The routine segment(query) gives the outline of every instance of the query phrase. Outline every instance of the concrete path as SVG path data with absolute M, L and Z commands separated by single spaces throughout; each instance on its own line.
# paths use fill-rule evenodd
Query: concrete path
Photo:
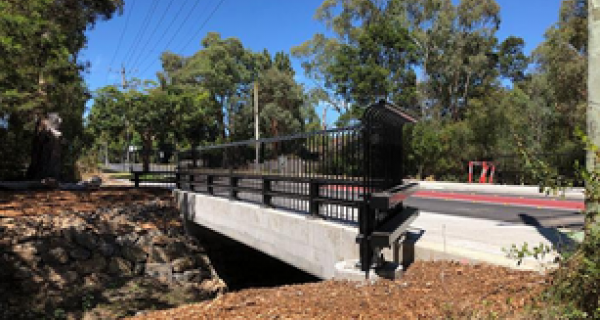
M 574 244 L 567 234 L 553 228 L 534 227 L 484 219 L 468 218 L 428 212 L 422 212 L 412 225 L 414 234 L 421 234 L 415 244 L 415 254 L 417 259 L 427 260 L 451 259 L 460 261 L 483 262 L 511 267 L 517 267 L 516 261 L 508 258 L 503 249 L 508 250 L 513 244 L 521 247 L 525 242 L 531 248 L 540 244 L 555 247 L 559 250 Z M 525 259 L 518 268 L 536 270 L 552 265 L 556 255 L 554 252 L 538 262 L 532 258 Z

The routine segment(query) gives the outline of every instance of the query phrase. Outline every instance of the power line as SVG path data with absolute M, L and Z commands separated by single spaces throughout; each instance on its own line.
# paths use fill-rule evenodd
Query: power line
M 131 17 L 135 4 L 135 0 L 132 0 L 132 3 L 130 11 L 127 16 L 126 19 L 124 27 L 122 30 L 116 49 L 110 61 L 109 67 L 113 65 L 114 61 L 116 58 L 117 54 L 119 51 L 125 34 L 128 26 L 129 21 Z M 107 82 L 110 73 L 108 73 L 107 76 Z
M 224 2 L 226 0 L 220 0 L 218 4 L 214 7 L 212 11 L 209 15 L 204 21 L 201 25 L 197 32 L 193 35 L 180 52 L 181 52 L 185 51 L 192 41 L 198 37 L 200 33 L 213 16 L 219 8 Z
M 200 1 L 196 1 L 191 9 L 178 28 L 175 33 L 164 47 L 166 49 L 173 41 L 194 12 Z M 151 64 L 141 73 L 139 74 L 142 75 L 150 68 L 152 64 Z
M 130 54 L 127 59 L 127 64 L 129 64 L 131 60 L 134 56 L 137 48 L 140 43 L 144 38 L 145 33 L 148 26 L 151 20 L 158 5 L 159 1 L 155 0 L 153 0 L 153 1 L 149 10 L 145 17 L 144 21 L 143 21 L 140 29 L 138 32 L 137 36 L 134 40 L 134 43 L 131 48 Z
M 170 1 L 167 6 L 166 10 L 164 10 L 162 15 L 159 20 L 155 25 L 155 27 L 146 41 L 140 50 L 140 54 L 135 58 L 132 64 L 133 69 L 140 60 L 143 55 L 144 57 L 145 50 L 153 36 L 156 32 L 160 26 L 166 15 L 171 8 L 172 4 L 173 4 L 174 0 L 170 0 Z
M 143 21 L 142 22 L 141 26 L 135 38 L 134 39 L 133 44 L 128 52 L 125 57 L 124 62 L 126 61 L 128 64 L 131 59 L 131 57 L 135 51 L 135 49 L 138 45 L 142 38 L 147 25 L 156 8 L 158 3 L 157 0 L 153 0 L 153 1 L 150 8 Z
M 169 24 L 169 25 L 162 34 L 159 39 L 149 52 L 155 52 L 155 51 L 173 25 L 185 7 L 185 5 L 182 5 L 179 10 Z M 139 64 L 140 66 L 144 64 L 150 56 L 151 55 L 147 55 L 147 56 L 143 58 L 141 62 Z

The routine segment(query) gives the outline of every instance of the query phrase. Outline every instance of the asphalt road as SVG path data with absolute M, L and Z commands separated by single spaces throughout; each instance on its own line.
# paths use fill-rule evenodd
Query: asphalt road
M 461 200 L 448 199 L 430 198 L 418 196 L 413 196 L 405 201 L 406 205 L 416 207 L 423 211 L 459 216 L 485 219 L 504 222 L 514 224 L 530 225 L 538 227 L 562 227 L 572 229 L 578 229 L 583 226 L 584 218 L 582 214 L 576 209 L 548 208 L 539 208 L 531 206 L 523 206 L 511 204 L 495 203 L 473 202 Z

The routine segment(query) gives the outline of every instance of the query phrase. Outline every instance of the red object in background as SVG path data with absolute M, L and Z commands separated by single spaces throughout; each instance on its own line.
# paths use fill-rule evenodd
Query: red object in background
M 479 183 L 493 183 L 493 179 L 495 172 L 495 166 L 493 162 L 483 161 L 469 161 L 469 172 L 468 181 L 469 183 L 473 183 L 473 166 L 476 165 L 481 165 L 482 169 L 479 180 Z M 489 180 L 488 177 L 488 171 L 489 173 Z

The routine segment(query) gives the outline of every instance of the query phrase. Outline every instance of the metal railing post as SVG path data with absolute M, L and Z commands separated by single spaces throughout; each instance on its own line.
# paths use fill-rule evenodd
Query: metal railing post
M 134 184 L 135 188 L 139 188 L 140 186 L 140 173 L 138 172 L 134 172 Z
M 312 179 L 311 179 L 309 183 L 309 213 L 313 216 L 318 216 L 319 214 L 319 204 L 317 200 L 319 196 L 319 192 L 320 184 L 316 181 Z
M 237 190 L 239 179 L 238 177 L 231 176 L 229 177 L 230 191 L 230 198 L 235 200 L 236 199 L 238 198 L 238 190 Z
M 207 190 L 208 194 L 213 195 L 214 195 L 214 190 L 213 186 L 214 176 L 213 176 L 209 174 L 206 176 L 206 180 Z
M 359 209 L 358 221 L 359 225 L 359 234 L 357 237 L 357 241 L 359 245 L 359 261 L 361 270 L 367 272 L 370 268 L 372 260 L 373 253 L 373 249 L 371 247 L 369 239 L 371 231 L 371 227 L 369 221 L 370 210 L 366 204 L 362 204 Z
M 272 205 L 271 200 L 272 200 L 272 196 L 270 195 L 271 189 L 271 182 L 272 181 L 267 178 L 263 178 L 262 183 L 262 203 L 266 206 L 270 206 Z

